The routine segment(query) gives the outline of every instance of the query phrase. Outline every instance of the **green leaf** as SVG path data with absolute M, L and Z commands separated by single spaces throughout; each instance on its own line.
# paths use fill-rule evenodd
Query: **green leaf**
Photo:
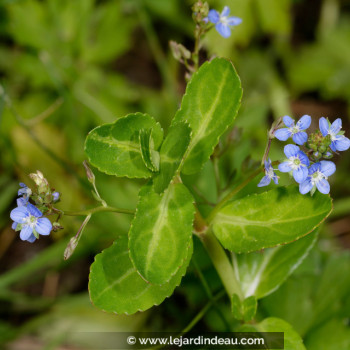
M 274 291 L 285 281 L 304 259 L 316 241 L 317 235 L 316 231 L 297 241 L 290 244 L 268 249 L 263 252 L 255 252 L 237 255 L 235 261 L 238 268 L 238 274 L 244 294 L 247 298 L 252 295 L 259 299 L 268 295 Z
M 253 319 L 256 313 L 257 309 L 257 301 L 255 297 L 251 296 L 243 300 L 243 302 L 242 302 L 237 294 L 234 294 L 231 298 L 231 300 L 232 312 L 235 318 L 239 320 L 243 320 L 247 322 Z
M 142 129 L 139 134 L 140 140 L 141 155 L 144 162 L 146 166 L 149 170 L 153 172 L 157 172 L 159 169 L 159 154 L 156 150 L 155 152 L 153 143 L 152 134 L 152 129 Z
M 341 319 L 333 319 L 328 322 L 324 325 L 311 332 L 307 337 L 305 342 L 308 350 L 331 350 L 350 349 L 350 327 Z
M 154 143 L 154 150 L 158 149 L 162 141 L 163 135 L 163 131 L 160 126 L 153 118 L 146 114 L 134 113 L 119 119 L 114 124 L 105 124 L 94 129 L 88 134 L 85 144 L 85 150 L 91 164 L 106 174 L 134 178 L 147 178 L 152 176 L 152 172 L 146 167 L 142 158 L 139 141 L 139 133 L 141 129 L 152 129 L 152 139 Z
M 152 184 L 148 184 L 141 189 L 136 213 L 129 232 L 129 241 L 130 255 L 132 262 L 142 277 L 147 281 L 151 283 L 160 285 L 166 283 L 178 270 L 187 256 L 187 253 L 192 234 L 192 227 L 194 216 L 193 198 L 187 188 L 182 183 L 171 184 L 163 194 L 158 194 L 154 192 Z
M 181 167 L 184 174 L 192 174 L 198 172 L 209 158 L 218 142 L 220 137 L 233 122 L 239 109 L 242 92 L 240 80 L 231 62 L 222 58 L 216 58 L 209 62 L 204 63 L 197 72 L 193 76 L 187 87 L 186 92 L 183 98 L 180 110 L 175 115 L 173 123 L 181 122 L 187 122 L 190 126 L 192 130 L 191 142 L 185 154 L 183 163 Z
M 189 144 L 191 136 L 191 130 L 188 124 L 182 122 L 174 124 L 170 127 L 169 132 L 162 145 L 160 151 L 160 172 L 153 180 L 155 192 L 159 193 L 164 191 L 168 186 L 178 170 L 182 159 Z
M 288 187 L 280 187 L 270 191 L 255 195 L 251 195 L 238 200 L 233 201 L 221 209 L 212 221 L 214 233 L 225 248 L 238 253 L 245 252 L 249 252 L 288 243 L 298 239 L 313 231 L 330 213 L 332 209 L 332 201 L 330 196 L 322 194 L 318 192 L 312 197 L 308 195 L 301 195 L 295 185 Z
M 265 319 L 261 322 L 257 324 L 251 325 L 246 324 L 242 326 L 239 330 L 239 332 L 255 332 L 253 331 L 262 332 L 284 332 L 284 350 L 306 350 L 305 345 L 304 347 L 303 341 L 299 334 L 292 328 L 292 326 L 283 320 L 278 318 L 271 317 Z
M 176 275 L 167 283 L 161 286 L 151 285 L 142 279 L 133 265 L 129 257 L 128 250 L 128 237 L 125 235 L 119 238 L 113 245 L 96 256 L 95 261 L 91 267 L 89 286 L 90 298 L 95 305 L 105 311 L 112 312 L 119 314 L 132 314 L 138 311 L 144 311 L 155 305 L 159 305 L 163 300 L 171 295 L 176 287 L 180 284 L 182 278 L 185 274 L 191 258 L 193 250 L 192 240 L 190 240 L 186 258 Z

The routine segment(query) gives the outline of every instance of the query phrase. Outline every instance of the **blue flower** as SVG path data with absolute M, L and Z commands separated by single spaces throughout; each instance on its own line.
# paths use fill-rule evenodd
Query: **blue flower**
M 208 17 L 204 19 L 206 23 L 208 21 L 214 24 L 216 29 L 220 35 L 226 38 L 230 37 L 231 33 L 231 29 L 230 27 L 238 25 L 242 22 L 242 19 L 238 17 L 232 17 L 234 16 L 229 17 L 230 10 L 228 6 L 225 6 L 221 14 L 217 11 L 213 9 L 209 11 Z
M 287 128 L 278 129 L 274 133 L 276 138 L 281 141 L 285 141 L 292 136 L 294 142 L 299 145 L 303 145 L 307 141 L 308 137 L 307 133 L 303 131 L 311 126 L 311 118 L 309 115 L 305 115 L 300 118 L 296 125 L 294 120 L 288 116 L 283 117 L 283 122 Z
M 276 183 L 274 184 L 278 184 L 278 177 L 275 173 L 273 168 L 271 164 L 271 160 L 269 158 L 266 162 L 265 160 L 265 175 L 261 180 L 257 186 L 260 187 L 266 186 L 270 184 L 272 178 L 272 180 Z
M 12 226 L 15 230 L 20 230 L 20 238 L 25 241 L 32 243 L 41 235 L 49 235 L 52 229 L 52 224 L 48 218 L 43 218 L 41 211 L 31 204 L 29 202 L 27 205 L 23 205 L 16 208 L 11 211 L 10 216 L 14 222 Z
M 52 194 L 54 203 L 55 202 L 57 202 L 58 201 L 60 197 L 60 193 L 56 191 L 57 192 L 53 192 Z
M 325 138 L 329 134 L 332 142 L 330 146 L 331 148 L 334 152 L 339 151 L 344 151 L 350 148 L 350 140 L 342 134 L 344 133 L 340 131 L 342 127 L 342 120 L 339 118 L 335 120 L 331 125 L 326 118 L 322 117 L 319 121 L 319 127 L 322 134 Z
M 310 163 L 308 158 L 304 152 L 303 153 L 297 145 L 289 144 L 284 147 L 284 152 L 288 159 L 284 163 L 279 164 L 278 169 L 282 172 L 293 172 L 293 177 L 297 183 L 301 183 L 307 179 L 308 173 L 308 167 Z
M 30 196 L 32 193 L 31 189 L 27 187 L 27 185 L 23 183 L 19 183 L 20 188 L 21 187 L 18 191 L 18 196 L 22 196 L 28 200 Z
M 322 193 L 327 195 L 330 191 L 330 186 L 328 180 L 327 182 L 328 177 L 332 175 L 336 171 L 336 167 L 334 163 L 330 161 L 321 161 L 310 166 L 307 179 L 299 185 L 299 190 L 301 194 L 305 194 L 311 191 L 313 193 L 317 189 Z

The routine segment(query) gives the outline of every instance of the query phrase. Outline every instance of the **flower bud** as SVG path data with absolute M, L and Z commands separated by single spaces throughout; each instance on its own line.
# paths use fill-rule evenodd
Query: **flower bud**
M 32 180 L 34 181 L 38 188 L 38 193 L 46 193 L 50 190 L 48 182 L 43 175 L 38 169 L 37 172 L 38 173 L 32 173 L 29 175 Z
M 84 161 L 83 164 L 84 167 L 86 172 L 87 177 L 90 183 L 94 184 L 95 182 L 95 176 L 90 167 L 89 166 L 88 162 L 86 161 Z

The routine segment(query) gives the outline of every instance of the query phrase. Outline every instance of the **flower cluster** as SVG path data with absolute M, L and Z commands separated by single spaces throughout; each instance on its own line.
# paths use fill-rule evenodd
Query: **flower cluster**
M 319 123 L 319 130 L 309 135 L 305 132 L 311 126 L 311 117 L 308 115 L 303 115 L 297 123 L 289 116 L 283 117 L 283 121 L 269 135 L 276 138 L 281 141 L 286 141 L 291 137 L 295 144 L 287 144 L 284 148 L 285 159 L 279 163 L 278 168 L 279 172 L 289 173 L 299 185 L 299 190 L 301 194 L 305 194 L 309 192 L 312 194 L 317 190 L 323 194 L 327 194 L 331 191 L 328 179 L 336 170 L 335 164 L 330 160 L 337 151 L 344 151 L 350 148 L 350 141 L 341 130 L 342 122 L 340 118 L 336 119 L 332 124 L 324 117 L 320 118 Z M 272 166 L 270 158 L 265 163 L 265 175 L 258 185 L 260 187 L 269 185 L 272 178 L 277 185 L 278 183 L 278 178 Z M 268 157 L 266 153 L 265 159 Z
M 20 231 L 20 239 L 32 243 L 39 238 L 39 235 L 49 235 L 53 228 L 56 229 L 60 227 L 56 223 L 52 224 L 50 220 L 43 216 L 52 214 L 52 204 L 57 202 L 60 198 L 59 192 L 50 189 L 48 182 L 40 171 L 34 174 L 30 174 L 30 177 L 34 180 L 36 187 L 34 191 L 25 184 L 20 182 L 20 189 L 18 190 L 17 207 L 11 211 L 10 216 L 13 221 L 12 228 L 16 231 Z M 30 202 L 31 199 L 35 204 L 35 205 Z

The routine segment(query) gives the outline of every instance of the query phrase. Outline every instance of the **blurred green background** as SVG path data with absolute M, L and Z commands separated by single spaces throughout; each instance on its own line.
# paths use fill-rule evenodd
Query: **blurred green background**
M 87 288 L 89 268 L 95 255 L 129 230 L 130 216 L 100 213 L 92 218 L 71 260 L 63 261 L 63 252 L 69 239 L 79 228 L 83 218 L 63 218 L 64 230 L 41 239 L 33 244 L 22 242 L 11 228 L 10 211 L 14 207 L 19 180 L 31 186 L 28 174 L 40 169 L 55 189 L 62 193 L 62 200 L 58 207 L 65 210 L 79 210 L 95 205 L 83 168 L 85 137 L 92 128 L 132 112 L 140 111 L 154 116 L 166 130 L 179 105 L 185 88 L 184 71 L 172 57 L 168 44 L 169 40 L 176 40 L 192 48 L 193 22 L 191 16 L 192 0 L 2 0 L 0 6 L 0 135 L 0 345 L 7 343 L 7 349 L 74 349 L 84 349 L 83 339 L 66 340 L 66 331 L 131 331 L 135 330 L 182 331 L 208 302 L 206 283 L 213 294 L 221 291 L 220 282 L 200 244 L 195 240 L 195 255 L 188 274 L 173 296 L 158 307 L 132 316 L 106 314 L 90 305 Z M 231 136 L 235 142 L 220 162 L 223 186 L 229 186 L 240 181 L 251 168 L 259 163 L 264 151 L 267 130 L 274 119 L 287 114 L 297 118 L 305 114 L 312 115 L 316 129 L 319 117 L 342 118 L 344 130 L 350 135 L 350 2 L 345 0 L 209 0 L 210 7 L 220 10 L 227 4 L 231 9 L 231 14 L 243 18 L 243 23 L 234 29 L 230 39 L 224 39 L 213 29 L 205 39 L 201 60 L 217 55 L 230 58 L 241 76 L 244 93 L 242 105 Z M 331 192 L 334 199 L 334 212 L 321 229 L 319 242 L 304 262 L 280 289 L 259 303 L 259 317 L 274 316 L 284 318 L 302 335 L 308 349 L 350 349 L 349 315 L 350 267 L 350 153 L 336 157 L 337 172 L 331 179 Z M 138 190 L 143 181 L 119 179 L 96 173 L 98 187 L 103 198 L 112 206 L 135 209 Z M 229 331 L 235 323 L 230 313 L 229 301 L 222 297 L 214 307 L 209 307 L 193 328 L 198 331 Z M 212 166 L 209 161 L 199 176 L 184 179 L 211 201 L 217 200 Z M 270 156 L 276 160 L 283 155 L 281 144 L 274 142 Z

